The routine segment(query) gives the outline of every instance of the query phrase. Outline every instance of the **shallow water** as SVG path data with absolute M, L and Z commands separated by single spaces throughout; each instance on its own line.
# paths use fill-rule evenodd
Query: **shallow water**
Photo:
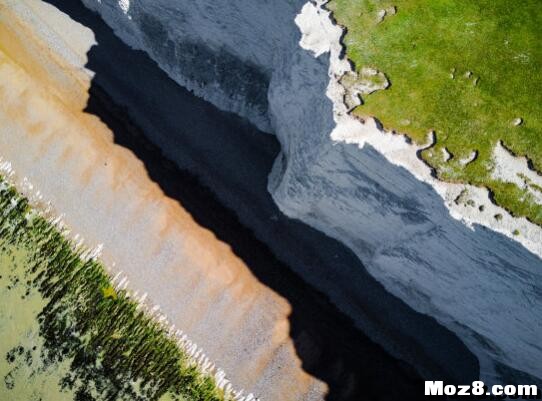
M 164 328 L 156 323 L 121 291 L 115 290 L 99 262 L 82 257 L 83 250 L 75 248 L 60 232 L 43 218 L 31 213 L 26 201 L 10 188 L 0 190 L 0 339 L 0 400 L 21 401 L 84 401 L 117 400 L 144 401 L 223 400 L 223 395 L 215 387 L 210 377 L 201 375 Z
M 61 388 L 60 383 L 62 377 L 66 375 L 69 369 L 68 361 L 48 366 L 44 362 L 40 356 L 44 351 L 44 339 L 40 335 L 40 326 L 38 322 L 38 314 L 45 307 L 46 302 L 39 292 L 26 282 L 28 278 L 29 253 L 22 246 L 4 245 L 0 253 L 0 323 L 0 378 L 0 399 L 15 401 L 66 401 L 76 399 L 73 391 Z

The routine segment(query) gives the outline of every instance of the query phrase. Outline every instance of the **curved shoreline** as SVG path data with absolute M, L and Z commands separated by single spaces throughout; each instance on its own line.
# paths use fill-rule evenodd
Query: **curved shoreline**
M 341 84 L 341 79 L 346 73 L 356 74 L 347 57 L 346 48 L 342 41 L 347 29 L 336 22 L 332 14 L 325 6 L 331 0 L 317 0 L 315 4 L 307 3 L 297 20 L 303 35 L 299 45 L 312 53 L 317 57 L 323 53 L 330 53 L 330 83 L 326 95 L 332 100 L 336 125 L 331 135 L 332 140 L 349 144 L 354 144 L 362 149 L 368 143 L 393 164 L 406 168 L 420 180 L 432 186 L 442 198 L 452 217 L 461 221 L 471 228 L 476 223 L 505 235 L 512 240 L 520 242 L 529 251 L 542 258 L 542 228 L 526 219 L 512 216 L 507 210 L 497 205 L 492 201 L 490 192 L 485 188 L 464 184 L 444 182 L 436 178 L 431 169 L 419 156 L 419 152 L 433 144 L 434 140 L 428 133 L 428 144 L 414 145 L 405 134 L 387 130 L 372 118 L 364 122 L 350 114 L 351 108 L 346 105 L 344 100 L 347 94 L 356 96 L 357 92 L 352 94 Z M 469 208 L 455 202 L 464 191 L 468 191 L 470 200 L 474 202 L 476 207 Z M 530 174 L 530 170 L 525 170 L 524 174 Z M 496 215 L 503 216 L 497 220 Z M 519 231 L 520 235 L 514 233 Z
M 368 147 L 375 150 L 392 164 L 404 168 L 421 182 L 429 184 L 442 199 L 445 206 L 453 218 L 460 221 L 474 231 L 479 224 L 518 242 L 537 257 L 542 257 L 542 228 L 523 218 L 515 218 L 504 209 L 495 205 L 487 189 L 464 184 L 456 184 L 444 182 L 437 179 L 430 168 L 419 156 L 419 152 L 430 145 L 434 138 L 434 134 L 428 133 L 428 144 L 418 146 L 412 143 L 406 135 L 386 131 L 376 119 L 372 118 L 362 121 L 350 114 L 351 108 L 345 103 L 346 99 L 359 93 L 352 93 L 340 82 L 344 74 L 355 74 L 352 63 L 348 60 L 345 47 L 342 41 L 347 29 L 339 25 L 325 5 L 331 0 L 319 0 L 306 3 L 295 21 L 303 35 L 299 43 L 301 47 L 311 52 L 315 58 L 329 52 L 329 83 L 326 94 L 333 104 L 333 118 L 336 124 L 329 136 L 333 141 L 357 145 L 361 150 Z M 477 351 L 478 339 L 462 327 L 458 327 L 454 331 L 462 333 L 472 351 L 476 353 L 480 361 L 483 378 L 487 381 L 504 380 L 499 375 L 498 364 L 483 351 Z M 447 322 L 453 326 L 456 322 Z M 538 379 L 531 377 L 534 382 Z

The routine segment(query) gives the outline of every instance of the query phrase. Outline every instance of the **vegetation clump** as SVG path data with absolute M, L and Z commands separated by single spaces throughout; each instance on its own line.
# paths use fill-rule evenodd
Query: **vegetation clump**
M 31 213 L 28 201 L 0 179 L 0 334 L 4 337 L 0 349 L 5 354 L 0 356 L 0 399 L 21 400 L 33 399 L 42 400 L 104 401 L 108 400 L 139 401 L 223 401 L 226 397 L 209 376 L 201 374 L 163 327 L 154 321 L 129 298 L 124 290 L 115 289 L 100 262 L 83 257 L 82 250 L 76 248 L 54 225 L 38 214 Z M 50 394 L 55 387 L 56 396 Z
M 527 189 L 492 177 L 494 148 L 500 140 L 516 155 L 527 157 L 537 171 L 542 172 L 542 75 L 542 10 L 538 0 L 528 0 L 517 4 L 504 0 L 431 0 L 331 0 L 328 4 L 338 22 L 348 29 L 344 39 L 348 57 L 354 62 L 357 71 L 370 68 L 383 72 L 390 81 L 390 87 L 364 96 L 363 101 L 353 112 L 360 117 L 375 116 L 386 127 L 406 134 L 419 144 L 425 143 L 428 131 L 435 131 L 436 140 L 432 148 L 423 150 L 421 157 L 433 168 L 440 179 L 488 187 L 496 203 L 517 216 L 523 216 L 542 226 L 542 207 Z M 462 164 L 474 151 L 477 156 L 472 162 Z M 449 152 L 454 158 L 445 157 Z

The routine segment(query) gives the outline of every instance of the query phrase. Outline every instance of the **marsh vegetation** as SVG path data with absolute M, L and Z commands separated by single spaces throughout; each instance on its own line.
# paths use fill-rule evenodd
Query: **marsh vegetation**
M 210 376 L 201 374 L 197 367 L 176 343 L 165 328 L 156 322 L 123 291 L 114 287 L 101 263 L 85 254 L 85 250 L 75 247 L 54 224 L 32 210 L 26 200 L 2 180 L 0 194 L 0 337 L 0 399 L 18 401 L 38 400 L 45 401 L 84 401 L 115 400 L 138 401 L 179 401 L 183 400 L 218 401 L 225 399 L 224 393 L 218 389 Z

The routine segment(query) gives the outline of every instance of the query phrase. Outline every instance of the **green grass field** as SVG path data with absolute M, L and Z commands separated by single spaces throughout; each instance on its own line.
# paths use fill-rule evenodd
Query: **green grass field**
M 164 329 L 150 318 L 122 291 L 115 291 L 103 267 L 98 261 L 82 259 L 80 253 L 56 228 L 39 215 L 31 214 L 27 201 L 0 178 L 0 401 L 225 401 L 224 393 L 216 388 L 213 379 L 200 373 Z
M 542 172 L 542 7 L 538 0 L 515 2 L 502 0 L 332 0 L 328 5 L 339 23 L 348 29 L 344 39 L 348 56 L 359 70 L 364 67 L 372 67 L 384 73 L 391 83 L 390 87 L 367 96 L 353 113 L 361 117 L 374 116 L 387 128 L 406 134 L 417 143 L 426 143 L 430 130 L 436 133 L 436 145 L 422 152 L 422 157 L 436 172 L 439 178 L 446 181 L 468 183 L 489 188 L 496 202 L 517 216 L 523 216 L 542 226 L 542 205 L 538 204 L 529 189 L 492 179 L 493 149 L 499 140 L 516 155 L 526 156 L 538 172 Z M 464 160 L 477 151 L 477 159 L 465 165 Z M 379 18 L 379 10 L 389 10 L 383 19 Z M 453 156 L 449 160 L 445 155 L 444 148 Z M 523 121 L 518 127 L 513 123 L 519 118 Z

